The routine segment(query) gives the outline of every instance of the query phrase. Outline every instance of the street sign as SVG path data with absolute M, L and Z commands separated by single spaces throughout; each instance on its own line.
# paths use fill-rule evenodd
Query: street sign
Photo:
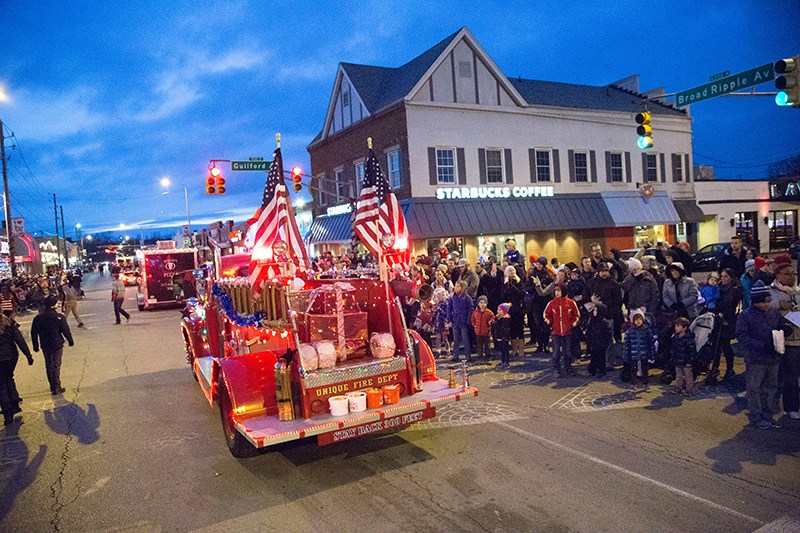
M 710 76 L 709 81 L 712 82 L 722 79 L 726 77 L 730 76 L 730 70 L 726 70 L 726 71 Z
M 263 161 L 263 158 L 261 157 L 251 157 L 250 156 L 249 161 Z
M 704 100 L 723 95 L 733 91 L 749 87 L 773 80 L 775 76 L 772 62 L 734 75 L 725 77 L 714 82 L 677 93 L 675 99 L 675 105 L 679 108 Z
M 189 226 L 187 225 L 183 225 L 182 228 L 182 236 L 185 237 L 189 237 L 190 235 L 189 230 Z
M 272 161 L 231 161 L 231 171 L 269 171 Z

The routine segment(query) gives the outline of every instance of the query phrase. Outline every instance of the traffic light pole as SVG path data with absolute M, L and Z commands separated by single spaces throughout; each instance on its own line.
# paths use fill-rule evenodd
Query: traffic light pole
M 2 121 L 0 119 L 0 156 L 2 159 L 2 170 L 4 190 L 4 196 L 6 227 L 6 231 L 9 253 L 9 259 L 12 278 L 16 276 L 16 267 L 14 249 L 14 238 L 12 230 L 11 214 L 10 209 L 10 202 L 7 177 L 7 171 L 5 151 L 4 140 L 4 134 Z

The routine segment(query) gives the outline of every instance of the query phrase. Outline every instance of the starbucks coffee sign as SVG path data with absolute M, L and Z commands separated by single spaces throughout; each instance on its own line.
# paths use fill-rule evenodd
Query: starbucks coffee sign
M 486 199 L 511 198 L 549 197 L 553 196 L 553 186 L 527 186 L 525 187 L 470 187 L 448 188 L 437 188 L 436 193 L 436 198 L 440 200 L 461 199 Z

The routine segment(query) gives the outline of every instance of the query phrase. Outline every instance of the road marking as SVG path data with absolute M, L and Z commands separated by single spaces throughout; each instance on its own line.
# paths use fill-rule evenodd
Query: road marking
M 757 524 L 760 526 L 765 523 L 758 519 L 734 510 L 701 497 L 692 494 L 643 475 L 556 442 L 516 427 L 505 422 L 497 422 L 497 425 L 503 427 L 512 432 L 528 438 L 542 442 L 548 445 L 571 454 L 578 457 L 646 482 L 684 497 Z

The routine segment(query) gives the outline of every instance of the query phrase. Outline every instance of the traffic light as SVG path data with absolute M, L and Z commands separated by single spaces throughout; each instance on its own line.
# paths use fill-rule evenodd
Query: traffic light
M 639 137 L 637 144 L 640 149 L 647 149 L 653 147 L 651 120 L 651 116 L 649 112 L 644 112 L 636 115 L 635 120 L 639 125 L 636 130 Z
M 212 195 L 216 194 L 215 185 L 215 179 L 213 176 L 209 176 L 206 180 L 206 194 L 211 195 Z
M 293 188 L 294 192 L 301 192 L 302 188 L 301 177 L 301 168 L 296 166 L 292 168 L 292 174 Z
M 218 176 L 216 179 L 216 189 L 217 189 L 216 193 L 219 195 L 224 195 L 226 191 L 225 186 L 225 178 L 222 176 Z
M 783 75 L 775 78 L 775 87 L 780 90 L 776 97 L 776 103 L 781 106 L 800 107 L 800 54 L 791 58 L 780 60 L 776 62 L 774 68 L 776 73 Z

